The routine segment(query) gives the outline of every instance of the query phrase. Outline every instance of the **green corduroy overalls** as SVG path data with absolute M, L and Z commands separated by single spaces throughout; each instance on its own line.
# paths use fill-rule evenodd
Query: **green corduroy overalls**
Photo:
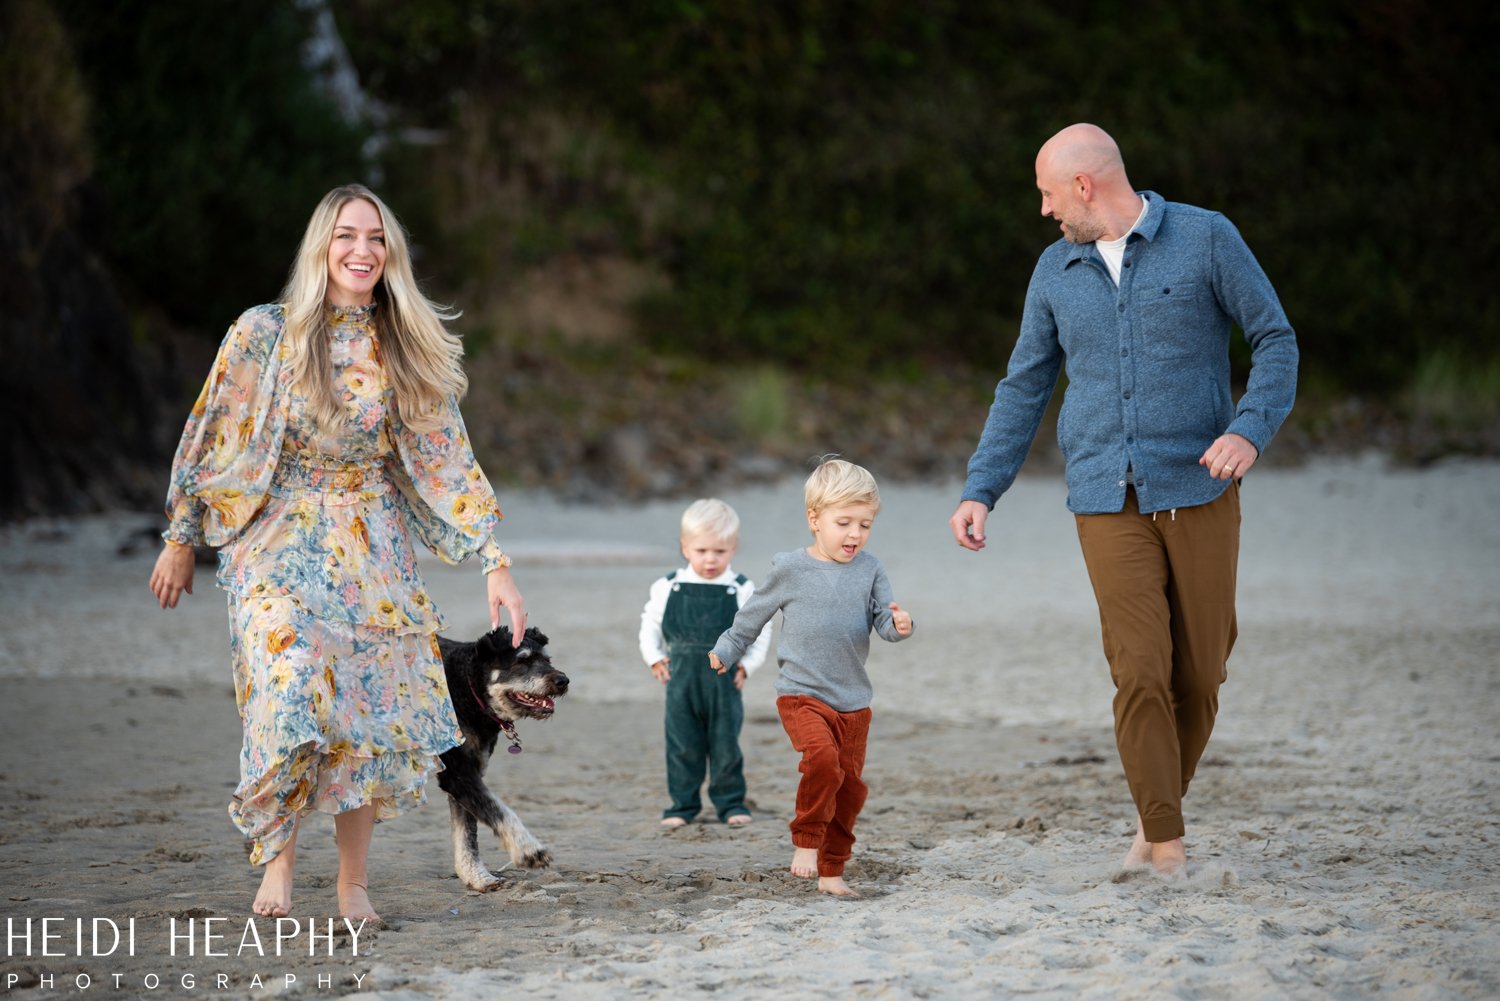
M 665 738 L 667 781 L 671 804 L 662 815 L 692 821 L 701 810 L 700 788 L 707 772 L 709 797 L 720 821 L 749 812 L 744 803 L 746 789 L 738 737 L 743 723 L 743 700 L 733 683 L 735 664 L 721 676 L 709 666 L 708 654 L 721 634 L 731 626 L 738 609 L 738 590 L 748 579 L 739 574 L 732 585 L 677 582 L 675 573 L 668 575 L 671 586 L 662 621 L 662 635 L 670 660 L 670 679 L 666 687 Z

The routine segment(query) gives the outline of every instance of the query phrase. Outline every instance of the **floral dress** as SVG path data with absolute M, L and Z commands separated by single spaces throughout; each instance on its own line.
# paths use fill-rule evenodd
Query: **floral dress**
M 417 568 L 412 535 L 450 563 L 480 551 L 489 570 L 501 554 L 490 535 L 500 516 L 493 492 L 474 458 L 455 400 L 439 430 L 420 434 L 402 423 L 382 366 L 373 307 L 331 307 L 332 362 L 349 420 L 337 432 L 320 432 L 302 395 L 292 390 L 282 333 L 284 309 L 274 304 L 247 310 L 231 328 L 186 426 L 176 457 L 168 495 L 169 541 L 220 546 L 217 584 L 228 592 L 232 668 L 243 731 L 241 778 L 228 812 L 252 844 L 251 862 L 264 864 L 286 847 L 298 815 L 311 809 L 335 813 L 373 803 L 380 820 L 424 802 L 427 777 L 441 766 L 436 756 L 461 742 L 434 635 L 443 623 Z

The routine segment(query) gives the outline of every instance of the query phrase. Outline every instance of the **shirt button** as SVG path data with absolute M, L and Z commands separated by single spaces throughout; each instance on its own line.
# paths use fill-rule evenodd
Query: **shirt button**
M 1125 310 L 1125 306 L 1122 304 L 1118 306 L 1118 311 L 1122 314 Z
M 1123 266 L 1127 269 L 1131 267 L 1131 262 L 1127 261 L 1125 261 Z
M 1127 483 L 1125 480 L 1121 480 L 1118 482 L 1118 486 L 1122 487 L 1126 487 Z
M 1133 436 L 1127 436 L 1126 440 L 1127 444 L 1133 444 Z
M 1126 390 L 1123 395 L 1124 399 L 1129 400 L 1131 397 L 1131 391 Z
M 1127 349 L 1122 348 L 1121 353 L 1121 357 L 1128 357 L 1129 353 Z

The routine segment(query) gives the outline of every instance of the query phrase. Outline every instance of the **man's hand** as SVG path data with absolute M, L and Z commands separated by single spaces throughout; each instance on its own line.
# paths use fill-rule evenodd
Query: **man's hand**
M 962 501 L 948 523 L 958 544 L 969 550 L 977 551 L 985 548 L 985 535 L 984 528 L 989 510 L 983 503 L 971 500 Z
M 1221 479 L 1242 478 L 1258 458 L 1258 451 L 1245 437 L 1227 432 L 1214 441 L 1199 460 L 1213 478 Z
M 650 666 L 650 669 L 654 677 L 660 682 L 665 685 L 670 679 L 669 658 L 663 658 Z

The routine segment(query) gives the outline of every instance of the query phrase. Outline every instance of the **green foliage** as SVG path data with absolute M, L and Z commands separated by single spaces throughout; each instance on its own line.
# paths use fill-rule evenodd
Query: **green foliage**
M 416 236 L 419 272 L 478 320 L 527 269 L 562 261 L 623 254 L 665 274 L 638 302 L 638 332 L 651 349 L 723 359 L 889 373 L 958 360 L 998 369 L 1012 345 L 1027 276 L 1056 226 L 1038 217 L 1031 165 L 1038 144 L 1068 121 L 1095 120 L 1117 136 L 1136 185 L 1225 212 L 1242 230 L 1280 292 L 1299 335 L 1308 379 L 1349 392 L 1388 396 L 1409 383 L 1424 352 L 1472 344 L 1480 356 L 1500 352 L 1500 301 L 1484 295 L 1500 234 L 1480 219 L 1487 179 L 1500 175 L 1500 145 L 1484 133 L 1500 18 L 1493 5 L 1345 0 L 1147 0 L 1141 3 L 986 4 L 892 0 L 639 0 L 431 0 L 414 4 L 345 0 L 333 6 L 365 87 L 391 111 L 385 190 Z M 312 201 L 332 184 L 361 174 L 359 134 L 339 122 L 299 61 L 308 25 L 295 2 L 114 5 L 59 0 L 90 84 L 100 215 L 117 265 L 144 298 L 216 328 L 236 309 L 275 294 Z M 433 146 L 402 143 L 410 126 L 441 136 Z
M 1476 296 L 1500 250 L 1500 235 L 1473 220 L 1480 178 L 1500 175 L 1500 145 L 1471 140 L 1488 114 L 1486 69 L 1498 63 L 1495 7 L 1417 3 L 1179 2 L 1038 5 L 858 0 L 590 3 L 579 0 L 458 0 L 399 6 L 356 0 L 339 8 L 369 83 L 431 123 L 477 105 L 525 137 L 542 111 L 608 134 L 617 151 L 611 185 L 599 166 L 569 190 L 599 209 L 593 240 L 661 263 L 672 282 L 642 302 L 641 327 L 651 345 L 713 357 L 799 362 L 830 355 L 853 367 L 910 365 L 912 359 L 964 359 L 998 367 L 1009 351 L 1030 266 L 1056 229 L 1038 218 L 1031 159 L 1044 138 L 1071 120 L 1098 121 L 1119 139 L 1136 185 L 1225 212 L 1243 231 L 1281 293 L 1301 338 L 1306 371 L 1357 393 L 1388 393 L 1409 380 L 1422 344 L 1474 340 L 1500 347 L 1500 311 Z M 557 197 L 557 183 L 533 185 L 535 213 L 508 234 L 521 264 L 581 250 L 575 222 L 586 206 Z M 630 180 L 670 194 L 647 208 L 630 202 Z
M 103 243 L 118 277 L 123 277 L 139 299 L 164 309 L 176 320 L 216 337 L 243 308 L 274 298 L 285 279 L 303 229 L 319 197 L 335 185 L 363 177 L 362 132 L 343 123 L 302 64 L 303 44 L 310 34 L 307 18 L 291 0 L 247 4 L 178 2 L 106 5 L 88 0 L 65 0 L 56 4 L 69 27 L 93 101 L 92 136 Z

